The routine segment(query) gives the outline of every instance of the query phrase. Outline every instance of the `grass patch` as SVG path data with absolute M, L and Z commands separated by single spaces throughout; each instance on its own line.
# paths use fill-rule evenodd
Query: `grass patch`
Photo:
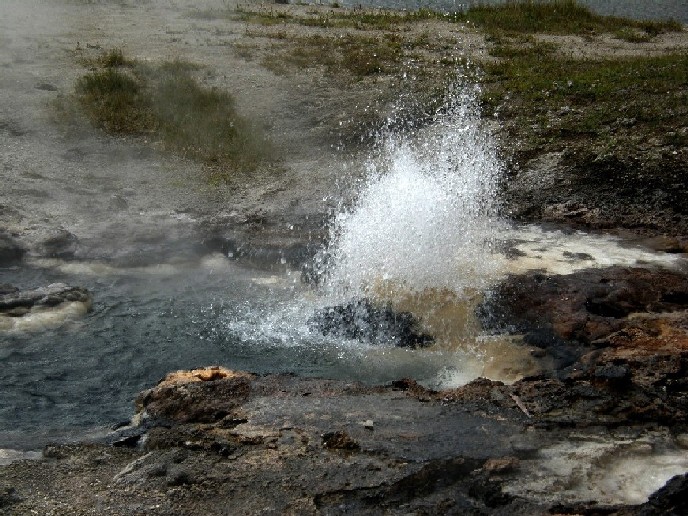
M 437 18 L 441 15 L 437 13 L 426 9 L 421 9 L 416 11 L 400 12 L 387 10 L 371 11 L 355 11 L 341 13 L 337 12 L 332 14 L 333 24 L 338 27 L 349 27 L 361 30 L 393 30 L 404 24 Z
M 572 147 L 578 141 L 599 144 L 609 141 L 611 145 L 638 145 L 638 138 L 656 137 L 664 141 L 663 126 L 686 126 L 688 119 L 688 56 L 678 53 L 654 57 L 643 56 L 592 60 L 561 57 L 556 44 L 538 41 L 536 34 L 568 34 L 588 36 L 604 32 L 629 42 L 646 42 L 664 32 L 682 30 L 681 24 L 676 22 L 647 22 L 597 15 L 573 0 L 556 0 L 549 2 L 512 2 L 497 6 L 477 6 L 451 17 L 453 21 L 471 22 L 483 28 L 491 45 L 490 54 L 500 59 L 483 63 L 484 101 L 486 115 L 498 110 L 512 135 L 532 148 Z
M 140 135 L 145 134 L 157 138 L 166 149 L 216 167 L 223 173 L 255 170 L 260 161 L 266 158 L 268 145 L 258 130 L 236 112 L 234 100 L 230 94 L 222 90 L 201 86 L 192 75 L 199 68 L 193 64 L 181 61 L 166 62 L 156 67 L 126 60 L 120 53 L 109 52 L 102 61 L 100 67 L 88 73 L 77 81 L 76 94 L 80 104 L 93 124 L 111 133 Z
M 287 23 L 288 22 L 293 22 L 297 19 L 282 10 L 268 9 L 251 10 L 238 6 L 234 11 L 234 17 L 242 21 L 263 26 L 270 26 Z
M 553 0 L 549 1 L 522 1 L 493 6 L 485 5 L 477 5 L 462 13 L 456 13 L 449 16 L 452 21 L 474 23 L 488 32 L 525 33 L 574 34 L 581 35 L 597 33 L 616 33 L 633 30 L 644 32 L 649 38 L 665 32 L 682 30 L 682 25 L 675 21 L 637 21 L 618 17 L 597 15 L 588 8 L 573 0 Z
M 125 58 L 122 49 L 116 48 L 104 53 L 98 60 L 98 64 L 105 68 L 116 68 L 120 67 L 129 66 L 133 64 L 132 62 Z
M 484 65 L 485 75 L 484 102 L 488 110 L 502 108 L 502 118 L 512 121 L 511 128 L 536 146 L 585 137 L 614 138 L 617 144 L 635 135 L 664 137 L 664 127 L 685 127 L 688 123 L 688 55 L 677 53 L 661 56 L 587 60 L 566 59 L 554 54 L 550 45 L 534 44 L 523 47 L 500 47 L 499 54 L 505 59 Z
M 141 81 L 131 74 L 119 69 L 113 67 L 93 71 L 78 80 L 76 90 L 82 105 L 86 108 L 89 118 L 99 126 L 110 132 L 119 133 L 139 133 L 152 131 L 155 125 L 153 114 L 149 106 L 147 95 L 143 93 Z

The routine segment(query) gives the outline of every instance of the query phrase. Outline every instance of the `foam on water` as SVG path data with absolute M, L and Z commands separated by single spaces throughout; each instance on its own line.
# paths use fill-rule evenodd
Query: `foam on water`
M 571 274 L 582 269 L 615 266 L 637 266 L 652 265 L 673 268 L 685 266 L 686 261 L 683 255 L 658 252 L 635 245 L 630 245 L 618 237 L 586 233 L 581 231 L 569 232 L 558 230 L 545 231 L 539 226 L 528 225 L 508 229 L 502 235 L 501 240 L 510 245 L 511 249 L 518 251 L 510 259 L 504 259 L 502 273 L 521 274 L 529 271 L 538 270 L 552 274 Z
M 505 485 L 505 491 L 512 495 L 529 497 L 548 502 L 580 503 L 594 500 L 601 505 L 628 504 L 641 504 L 647 501 L 649 496 L 660 488 L 673 476 L 683 474 L 688 468 L 688 458 L 686 454 L 685 435 L 674 437 L 665 430 L 650 431 L 643 435 L 625 438 L 612 435 L 569 434 L 566 440 L 538 449 L 534 456 L 521 462 L 519 473 Z

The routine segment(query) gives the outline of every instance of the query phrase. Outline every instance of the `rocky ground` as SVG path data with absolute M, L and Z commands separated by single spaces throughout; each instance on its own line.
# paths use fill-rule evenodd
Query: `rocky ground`
M 218 368 L 173 374 L 138 397 L 132 425 L 115 430 L 105 443 L 48 446 L 41 461 L 16 462 L 0 469 L 0 512 L 11 514 L 235 514 L 239 513 L 346 514 L 685 514 L 688 431 L 688 282 L 685 272 L 636 267 L 585 270 L 564 277 L 534 273 L 509 277 L 488 296 L 479 310 L 484 326 L 495 332 L 522 334 L 547 370 L 509 385 L 480 378 L 457 390 L 433 392 L 408 379 L 378 387 L 289 376 L 261 376 Z M 268 261 L 285 254 L 296 264 L 309 254 L 309 241 L 323 239 L 322 222 L 363 171 L 360 155 L 369 151 L 370 131 L 396 113 L 390 106 L 411 73 L 419 75 L 409 87 L 415 99 L 394 123 L 426 122 L 439 93 L 432 87 L 447 78 L 446 64 L 466 55 L 474 62 L 491 62 L 490 43 L 476 28 L 433 20 L 418 21 L 383 37 L 371 26 L 318 26 L 336 10 L 303 6 L 244 5 L 240 11 L 220 1 L 93 1 L 3 2 L 0 41 L 0 141 L 3 148 L 0 197 L 0 268 L 51 260 L 101 261 L 116 266 L 188 259 L 210 251 L 243 249 Z M 579 139 L 565 153 L 556 142 L 533 148 L 507 108 L 498 124 L 503 138 L 517 137 L 505 152 L 511 161 L 504 186 L 505 209 L 516 218 L 641 235 L 645 244 L 667 253 L 686 253 L 686 125 L 668 128 L 674 135 L 669 143 L 638 134 L 639 144 L 602 154 L 600 141 Z M 265 128 L 280 158 L 251 176 L 213 184 L 206 166 L 162 150 L 146 138 L 108 136 L 69 114 L 75 80 L 86 72 L 88 60 L 115 46 L 141 61 L 181 59 L 200 64 L 199 81 L 232 91 L 239 110 Z M 400 42 L 404 57 L 392 63 L 404 74 L 358 69 L 313 57 L 313 43 L 329 49 L 322 37 Z M 640 44 L 606 37 L 576 39 L 575 46 L 584 57 L 661 53 L 688 47 L 686 30 Z M 88 293 L 58 285 L 20 294 L 2 284 L 0 310 L 26 312 L 65 301 L 89 304 Z M 293 24 L 291 16 L 313 21 Z
M 43 453 L 45 460 L 11 464 L 2 470 L 2 508 L 12 514 L 90 514 L 95 511 L 111 514 L 233 514 L 237 513 L 324 514 L 682 514 L 685 510 L 686 475 L 678 476 L 644 503 L 633 504 L 621 498 L 603 501 L 606 478 L 629 457 L 661 451 L 677 457 L 685 456 L 686 433 L 678 433 L 685 414 L 683 379 L 675 380 L 678 363 L 656 370 L 655 385 L 637 385 L 639 375 L 617 372 L 625 366 L 588 365 L 566 378 L 528 378 L 511 386 L 480 379 L 454 391 L 432 392 L 407 379 L 377 388 L 324 380 L 309 380 L 288 376 L 260 376 L 218 368 L 173 373 L 139 397 L 133 425 L 114 432 L 110 444 L 48 446 Z M 538 456 L 543 450 L 561 454 L 557 467 Z M 657 396 L 661 384 L 672 385 L 671 393 Z M 586 464 L 592 455 L 598 458 L 599 464 Z

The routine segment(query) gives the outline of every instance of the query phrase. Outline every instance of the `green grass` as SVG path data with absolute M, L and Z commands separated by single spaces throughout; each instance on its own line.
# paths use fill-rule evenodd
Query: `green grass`
M 542 148 L 553 145 L 571 145 L 574 141 L 628 143 L 634 138 L 653 137 L 665 140 L 662 129 L 663 125 L 680 127 L 688 124 L 688 57 L 680 53 L 649 57 L 645 56 L 603 59 L 579 59 L 563 57 L 556 43 L 538 41 L 535 33 L 587 35 L 606 33 L 630 42 L 646 42 L 663 32 L 683 29 L 677 22 L 646 22 L 596 15 L 573 0 L 559 0 L 551 2 L 517 2 L 496 6 L 477 6 L 456 17 L 453 21 L 469 21 L 483 28 L 491 45 L 490 54 L 500 59 L 483 63 L 484 101 L 486 114 L 498 110 L 512 132 L 533 147 Z
M 682 25 L 675 21 L 638 21 L 616 17 L 598 15 L 574 0 L 553 0 L 551 1 L 527 1 L 511 2 L 495 6 L 475 6 L 463 13 L 456 13 L 449 16 L 452 21 L 470 22 L 477 25 L 488 32 L 525 33 L 575 34 L 613 33 L 635 29 L 643 32 L 649 36 L 655 36 L 664 32 L 682 30 Z
M 107 68 L 116 68 L 130 65 L 133 63 L 126 59 L 122 50 L 117 48 L 104 53 L 97 61 L 102 67 Z
M 438 18 L 440 14 L 425 9 L 421 9 L 416 11 L 400 12 L 386 10 L 372 11 L 355 11 L 340 13 L 334 13 L 332 17 L 334 25 L 340 27 L 350 27 L 362 30 L 396 30 L 400 25 L 430 19 Z
M 76 89 L 78 97 L 92 121 L 107 131 L 115 133 L 139 133 L 152 131 L 155 125 L 152 111 L 149 106 L 147 95 L 143 91 L 142 83 L 131 74 L 115 68 L 108 68 L 93 71 L 78 80 Z
M 674 53 L 662 56 L 647 56 L 592 60 L 565 59 L 555 53 L 552 45 L 536 43 L 524 46 L 499 46 L 495 53 L 503 58 L 496 62 L 484 64 L 484 100 L 487 112 L 501 107 L 503 118 L 513 121 L 511 127 L 536 146 L 580 138 L 613 139 L 618 145 L 635 135 L 652 136 L 665 140 L 665 127 L 685 127 L 688 123 L 688 54 Z
M 269 146 L 255 126 L 237 114 L 232 96 L 225 91 L 201 86 L 192 74 L 199 67 L 183 61 L 174 61 L 155 66 L 146 65 L 124 59 L 120 52 L 109 52 L 101 62 L 101 67 L 89 72 L 77 81 L 76 94 L 80 104 L 93 124 L 111 133 L 139 135 L 146 134 L 158 139 L 166 149 L 216 167 L 227 174 L 254 170 L 261 161 L 267 157 Z
M 264 9 L 254 10 L 246 9 L 240 6 L 238 6 L 234 11 L 233 17 L 245 22 L 265 26 L 271 26 L 295 21 L 296 19 L 291 15 L 278 9 L 279 10 L 269 9 L 271 10 Z

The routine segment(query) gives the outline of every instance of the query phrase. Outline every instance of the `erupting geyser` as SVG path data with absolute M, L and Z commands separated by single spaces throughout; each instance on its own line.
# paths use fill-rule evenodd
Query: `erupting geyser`
M 445 103 L 428 126 L 404 135 L 386 134 L 378 156 L 367 161 L 367 178 L 354 205 L 336 216 L 331 228 L 332 237 L 324 287 L 328 295 L 341 299 L 364 296 L 387 286 L 413 293 L 429 289 L 449 289 L 455 292 L 483 288 L 498 266 L 491 258 L 491 247 L 501 225 L 498 215 L 497 186 L 502 170 L 495 143 L 480 116 L 477 101 L 479 86 L 462 83 L 450 90 Z

